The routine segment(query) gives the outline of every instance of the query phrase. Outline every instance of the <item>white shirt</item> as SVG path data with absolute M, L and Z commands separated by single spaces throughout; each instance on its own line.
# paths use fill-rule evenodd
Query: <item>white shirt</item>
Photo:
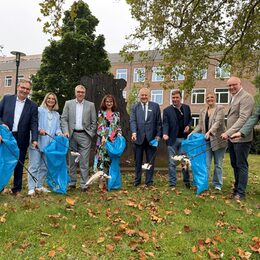
M 83 113 L 84 99 L 81 103 L 76 100 L 76 120 L 75 129 L 78 130 L 83 130 L 82 119 Z
M 12 132 L 17 132 L 18 130 L 18 126 L 19 122 L 24 106 L 26 99 L 22 100 L 20 100 L 17 96 L 16 102 L 14 116 L 14 121 L 13 125 Z
M 148 108 L 148 104 L 150 102 L 145 103 L 141 103 L 142 105 L 143 111 L 145 107 L 145 112 L 144 110 L 145 114 L 145 122 L 147 120 Z M 145 106 L 144 107 L 144 105 L 145 105 Z

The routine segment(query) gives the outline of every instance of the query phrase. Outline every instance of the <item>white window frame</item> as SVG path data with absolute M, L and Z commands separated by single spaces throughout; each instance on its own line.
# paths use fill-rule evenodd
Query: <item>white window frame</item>
M 225 79 L 226 78 L 230 78 L 231 74 L 230 72 L 231 68 L 231 66 L 227 64 L 223 64 L 221 67 L 218 65 L 215 66 L 215 78 Z
M 125 79 L 123 80 L 127 81 L 127 72 L 128 72 L 126 68 L 119 68 L 117 69 L 116 70 L 116 79 Z
M 216 88 L 215 87 L 214 92 L 216 96 L 216 103 L 219 104 L 228 104 L 230 99 L 230 94 L 228 88 L 222 87 L 224 88 Z M 221 100 L 221 96 L 224 96 L 222 95 L 227 95 L 227 101 L 225 102 L 220 102 Z M 225 93 L 224 91 L 222 92 L 218 90 L 220 90 L 225 90 Z
M 152 82 L 160 82 L 164 81 L 164 76 L 162 74 L 163 69 L 160 67 L 152 67 Z
M 207 75 L 208 71 L 205 67 L 205 69 L 201 69 L 196 72 L 195 75 L 196 79 L 199 80 L 206 80 L 207 79 Z
M 199 121 L 199 114 L 192 114 L 192 122 L 193 120 L 192 126 L 195 127 L 198 125 Z
M 193 89 L 191 93 L 191 104 L 205 104 L 206 90 L 206 88 L 195 88 L 197 89 Z M 202 95 L 203 94 L 204 96 L 203 103 L 198 103 L 198 95 Z M 193 101 L 193 97 L 195 94 L 195 99 L 196 99 L 194 103 Z M 203 92 L 200 92 L 196 93 L 196 91 L 202 91 L 203 89 Z
M 4 86 L 7 87 L 12 87 L 12 85 L 13 77 L 9 75 L 5 76 Z
M 24 75 L 20 75 L 18 76 L 18 80 L 17 84 L 19 84 L 20 80 L 24 79 L 25 78 Z
M 144 82 L 145 80 L 145 68 L 134 68 L 133 78 L 133 82 Z
M 123 98 L 126 99 L 127 97 L 127 91 L 123 90 L 122 93 Z
M 159 105 L 162 105 L 163 103 L 163 90 L 155 89 L 157 90 L 151 90 L 151 101 L 158 103 Z M 158 102 L 157 99 L 157 98 L 161 98 L 161 102 Z

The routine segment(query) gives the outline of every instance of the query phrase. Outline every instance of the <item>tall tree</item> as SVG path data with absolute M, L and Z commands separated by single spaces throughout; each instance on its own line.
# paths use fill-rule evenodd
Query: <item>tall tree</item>
M 227 64 L 231 66 L 232 71 L 241 76 L 252 73 L 255 74 L 257 69 L 259 69 L 260 47 L 260 0 L 190 0 L 186 1 L 180 0 L 125 0 L 130 5 L 132 16 L 140 23 L 134 33 L 129 36 L 129 43 L 124 47 L 123 52 L 129 58 L 131 52 L 139 49 L 139 44 L 146 40 L 150 47 L 157 50 L 162 54 L 164 70 L 163 74 L 175 76 L 180 73 L 185 73 L 185 80 L 182 87 L 187 89 L 191 89 L 195 81 L 199 77 L 201 69 L 205 68 L 209 65 L 210 59 L 214 59 L 221 65 Z M 170 83 L 172 77 L 165 77 Z
M 104 35 L 95 36 L 95 29 L 98 23 L 97 18 L 92 15 L 87 4 L 80 0 L 81 1 L 74 2 L 69 10 L 65 11 L 62 25 L 60 28 L 60 40 L 51 40 L 49 46 L 44 49 L 40 69 L 32 79 L 33 81 L 33 93 L 32 98 L 39 103 L 41 102 L 46 92 L 52 91 L 58 96 L 60 107 L 63 107 L 65 100 L 71 99 L 74 95 L 74 89 L 76 85 L 80 83 L 81 77 L 93 75 L 97 73 L 106 73 L 110 67 L 110 63 L 106 52 L 104 49 Z

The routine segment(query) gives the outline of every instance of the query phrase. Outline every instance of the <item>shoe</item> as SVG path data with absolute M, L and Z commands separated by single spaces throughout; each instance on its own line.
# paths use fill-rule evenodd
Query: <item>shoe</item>
M 28 191 L 28 196 L 34 196 L 35 195 L 35 191 L 36 190 L 32 189 Z
M 185 183 L 185 187 L 188 189 L 192 188 L 191 187 L 190 183 Z
M 243 197 L 238 194 L 234 196 L 233 199 L 233 200 L 238 201 L 240 201 L 246 198 L 244 197 Z
M 88 191 L 88 187 L 83 187 L 85 188 L 80 188 L 80 191 L 83 192 L 87 192 Z
M 15 192 L 11 191 L 13 192 L 11 194 L 16 197 L 22 197 L 22 195 L 20 191 Z
M 136 187 L 140 185 L 140 183 L 133 183 L 133 186 Z
M 215 190 L 220 191 L 221 191 L 221 187 L 217 186 L 216 185 Z
M 75 189 L 76 189 L 76 185 L 69 185 L 67 189 L 69 191 Z
M 37 188 L 35 189 L 37 192 L 50 193 L 51 191 L 44 187 L 39 187 L 41 188 Z

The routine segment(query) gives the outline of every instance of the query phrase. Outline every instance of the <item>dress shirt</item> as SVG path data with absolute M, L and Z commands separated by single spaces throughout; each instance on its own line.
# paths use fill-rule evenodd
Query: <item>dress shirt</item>
M 76 122 L 75 129 L 78 130 L 83 130 L 82 119 L 83 113 L 84 99 L 81 103 L 76 100 Z
M 145 122 L 147 120 L 148 110 L 148 102 L 146 103 L 142 103 L 142 107 L 144 111 L 145 115 Z
M 17 96 L 16 102 L 14 116 L 14 121 L 13 125 L 12 132 L 17 132 L 18 130 L 18 126 L 19 122 L 24 106 L 26 99 L 22 100 L 20 100 Z

